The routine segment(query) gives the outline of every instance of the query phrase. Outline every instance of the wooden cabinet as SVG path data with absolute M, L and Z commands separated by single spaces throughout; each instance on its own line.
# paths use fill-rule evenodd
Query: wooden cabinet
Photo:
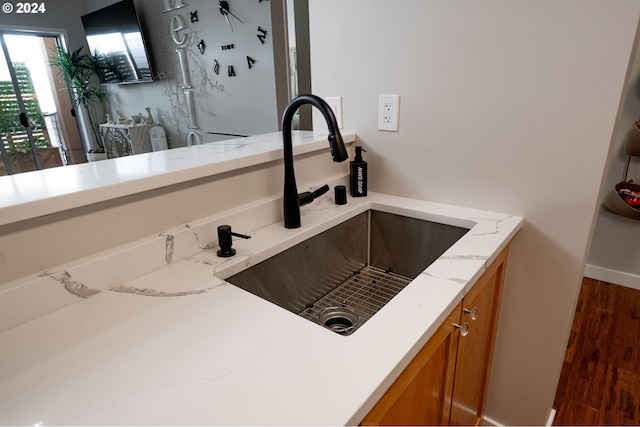
M 458 330 L 452 325 L 458 322 L 460 317 L 461 305 L 458 305 L 418 354 L 396 380 L 385 394 L 364 419 L 361 425 L 444 425 L 448 424 L 458 341 Z
M 482 422 L 493 354 L 495 332 L 497 324 L 505 270 L 508 252 L 508 247 L 498 257 L 464 298 L 462 304 L 461 322 L 469 325 L 467 336 L 459 336 L 455 379 L 454 384 L 450 420 L 449 425 L 478 425 Z
M 508 252 L 508 246 L 493 263 L 401 374 L 365 418 L 361 425 L 479 425 L 482 420 L 493 352 L 493 347 Z M 457 325 L 462 325 L 468 331 L 464 336 L 458 330 Z

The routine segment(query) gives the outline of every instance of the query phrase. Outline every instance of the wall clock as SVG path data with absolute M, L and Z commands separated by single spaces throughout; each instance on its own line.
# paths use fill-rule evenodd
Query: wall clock
M 258 46 L 264 45 L 269 35 L 267 22 L 257 23 L 248 21 L 244 16 L 263 16 L 265 21 L 270 22 L 268 5 L 267 0 L 255 0 L 251 2 L 246 0 L 218 0 L 215 6 L 220 14 L 220 23 L 226 27 L 224 38 L 221 42 L 219 47 L 221 54 L 219 58 L 214 59 L 212 67 L 215 74 L 225 73 L 229 77 L 235 77 L 244 70 L 253 70 L 256 66 L 257 60 L 251 56 L 251 51 Z M 264 13 L 249 10 L 246 8 L 264 8 L 263 2 L 267 5 Z M 235 52 L 237 55 L 228 55 Z

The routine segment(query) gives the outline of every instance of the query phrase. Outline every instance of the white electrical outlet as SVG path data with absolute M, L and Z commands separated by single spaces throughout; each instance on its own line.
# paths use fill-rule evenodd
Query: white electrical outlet
M 326 97 L 325 100 L 332 110 L 336 119 L 339 128 L 342 129 L 343 127 L 342 101 L 341 96 L 336 97 Z
M 379 104 L 378 127 L 379 130 L 388 131 L 399 131 L 399 111 L 400 95 L 379 95 Z

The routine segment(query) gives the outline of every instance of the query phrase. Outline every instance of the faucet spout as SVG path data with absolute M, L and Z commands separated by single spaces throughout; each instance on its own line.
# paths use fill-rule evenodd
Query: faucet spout
M 309 104 L 317 108 L 323 115 L 327 123 L 329 133 L 328 138 L 330 150 L 334 162 L 342 162 L 348 158 L 348 154 L 334 115 L 329 105 L 321 98 L 315 95 L 309 94 L 298 96 L 291 101 L 284 111 L 282 122 L 284 169 L 284 224 L 285 228 L 298 228 L 301 226 L 300 217 L 300 206 L 295 179 L 295 175 L 293 163 L 293 151 L 291 131 L 291 125 L 293 117 L 298 108 L 305 104 Z

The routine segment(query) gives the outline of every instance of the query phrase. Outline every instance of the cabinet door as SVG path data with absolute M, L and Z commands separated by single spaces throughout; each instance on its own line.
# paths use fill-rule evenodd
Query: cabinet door
M 360 424 L 365 425 L 448 425 L 451 402 L 451 397 L 456 358 L 456 351 L 459 332 L 452 324 L 459 323 L 461 308 L 459 304 L 429 341 L 425 345 Z
M 477 425 L 482 421 L 493 352 L 493 347 L 500 303 L 502 287 L 508 252 L 508 247 L 500 255 L 465 297 L 462 302 L 463 311 L 461 317 L 461 323 L 468 323 L 469 327 L 467 336 L 460 336 L 459 343 L 450 420 L 450 425 Z

